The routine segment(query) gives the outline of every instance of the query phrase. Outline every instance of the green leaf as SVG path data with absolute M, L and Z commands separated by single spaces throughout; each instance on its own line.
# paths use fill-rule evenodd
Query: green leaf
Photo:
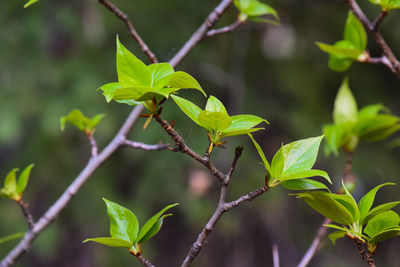
M 326 142 L 325 145 L 325 151 L 328 156 L 331 152 L 336 156 L 339 156 L 338 149 L 340 148 L 347 142 L 349 134 L 350 128 L 348 124 L 339 124 L 335 125 L 333 124 L 329 124 L 331 125 L 326 125 L 323 129 L 323 134 L 324 132 Z
M 0 238 L 0 244 L 2 244 L 9 241 L 19 238 L 23 237 L 25 234 L 25 232 L 20 232 L 16 233 Z
M 328 236 L 331 241 L 333 244 L 334 246 L 335 244 L 337 239 L 339 239 L 345 237 L 346 232 L 342 230 L 338 230 L 332 233 Z
M 345 78 L 342 83 L 335 100 L 333 115 L 334 123 L 337 124 L 352 122 L 350 123 L 356 122 L 358 110 L 356 101 L 353 95 L 350 90 L 348 83 L 348 78 Z
M 167 214 L 162 216 L 161 216 L 157 221 L 150 229 L 141 240 L 140 243 L 144 243 L 150 239 L 159 232 L 161 228 L 163 223 L 163 219 L 166 217 L 173 215 L 171 214 Z
M 271 169 L 269 162 L 267 160 L 265 155 L 260 146 L 255 140 L 251 134 L 250 133 L 248 134 L 257 150 L 263 162 L 265 168 L 268 173 L 270 173 Z
M 139 235 L 138 233 L 137 243 L 142 243 L 145 241 L 143 241 L 146 236 L 157 222 L 158 222 L 159 218 L 169 209 L 178 205 L 179 205 L 179 203 L 175 203 L 167 206 L 160 211 L 155 215 L 148 220 L 143 226 L 140 230 Z M 155 229 L 152 230 L 155 231 Z
M 362 225 L 366 224 L 367 222 L 378 214 L 382 213 L 391 209 L 400 204 L 400 201 L 395 201 L 397 202 L 391 202 L 379 205 L 370 210 L 364 218 L 365 219 L 361 220 Z
M 202 112 L 202 109 L 201 109 L 196 105 L 190 101 L 187 100 L 183 98 L 179 97 L 175 95 L 173 95 L 171 96 L 180 109 L 191 119 L 197 124 L 202 127 L 206 127 L 202 125 L 198 119 L 199 114 Z
M 122 87 L 141 86 L 150 86 L 152 79 L 152 75 L 150 70 L 142 61 L 138 59 L 127 49 L 120 43 L 118 36 L 117 37 L 117 70 L 119 82 Z
M 113 83 L 108 83 L 100 87 L 99 90 L 102 90 L 107 102 L 110 102 L 113 98 L 114 93 L 116 89 L 122 88 L 120 84 L 121 83 L 115 82 L 111 82 Z
M 103 198 L 107 206 L 107 211 L 110 221 L 110 235 L 115 238 L 123 239 L 131 243 L 135 242 L 137 238 L 139 230 L 139 225 L 138 221 L 136 217 L 130 210 L 123 207 L 113 202 Z
M 149 86 L 132 86 L 128 87 L 124 87 L 116 88 L 113 93 L 111 97 L 111 99 L 116 100 L 133 100 L 137 101 L 147 93 L 149 93 L 153 91 L 153 90 L 154 89 Z M 151 96 L 148 96 L 146 100 L 151 100 Z
M 329 191 L 328 187 L 324 184 L 320 182 L 309 179 L 299 179 L 295 180 L 290 180 L 284 181 L 280 184 L 284 187 L 290 190 L 310 190 L 321 189 L 325 189 Z
M 349 58 L 350 58 L 355 60 L 364 52 L 353 48 L 353 46 L 350 42 L 346 41 L 340 41 L 336 43 L 334 44 L 336 45 L 330 45 L 323 43 L 319 42 L 315 42 L 321 50 L 330 54 L 331 54 L 342 57 Z
M 179 71 L 178 71 L 171 75 L 169 82 L 168 80 L 167 86 L 182 89 L 196 89 L 201 92 L 205 96 L 207 95 L 206 94 L 197 81 L 197 80 L 192 77 L 192 76 L 185 72 Z
M 329 176 L 325 171 L 312 169 L 310 170 L 301 170 L 294 172 L 290 172 L 292 173 L 279 177 L 275 177 L 273 178 L 278 179 L 281 181 L 287 181 L 292 180 L 301 179 L 318 176 L 325 178 L 329 183 L 332 183 Z
M 266 128 L 256 128 L 246 129 L 234 131 L 230 131 L 226 132 L 227 129 L 229 129 L 229 127 L 226 129 L 221 131 L 220 137 L 222 138 L 225 137 L 240 135 L 244 135 L 247 134 L 261 130 L 263 130 Z
M 201 125 L 203 125 L 208 129 L 216 131 L 221 131 L 227 128 L 231 125 L 232 121 L 231 117 L 225 113 L 221 112 L 211 112 L 207 110 L 204 110 L 199 114 L 198 119 Z
M 363 222 L 363 221 L 367 215 L 370 210 L 372 206 L 377 192 L 381 187 L 389 185 L 395 185 L 395 183 L 385 183 L 375 187 L 362 197 L 358 203 L 358 208 L 360 212 L 360 221 Z
M 375 244 L 400 235 L 400 227 L 396 227 L 394 228 L 388 229 L 380 232 L 373 237 L 369 242 L 370 243 Z
M 319 213 L 335 222 L 345 225 L 350 225 L 353 221 L 353 217 L 349 211 L 340 203 L 333 198 L 331 193 L 324 192 L 318 191 L 311 191 L 307 192 L 301 193 L 296 194 L 298 198 L 304 199 L 308 205 Z
M 238 8 L 240 12 L 248 16 L 258 16 L 271 14 L 272 15 L 279 21 L 279 17 L 277 13 L 273 8 L 268 5 L 256 0 L 235 0 L 235 4 L 237 8 Z
M 368 235 L 369 237 L 373 238 L 379 234 L 381 232 L 390 229 L 388 228 L 398 227 L 400 222 L 400 218 L 398 214 L 395 212 L 390 210 L 385 212 L 384 212 L 377 215 L 370 220 L 364 230 L 364 233 Z
M 363 107 L 359 110 L 358 115 L 357 121 L 360 121 L 374 117 L 381 111 L 386 110 L 386 108 L 381 104 L 374 104 Z
M 257 125 L 264 121 L 268 123 L 266 120 L 254 115 L 236 115 L 231 117 L 232 121 L 232 124 L 227 128 L 222 131 L 222 136 L 226 136 L 239 135 L 245 133 L 252 128 Z M 259 128 L 257 129 L 261 129 L 263 128 Z
M 88 123 L 87 128 L 90 129 L 95 129 L 96 127 L 101 121 L 105 116 L 105 114 L 98 114 L 93 117 L 92 117 Z
M 393 9 L 399 9 L 400 7 L 400 0 L 368 0 L 372 3 L 381 6 L 382 11 L 388 12 Z
M 26 8 L 39 1 L 40 0 L 29 0 L 24 6 L 24 8 Z
M 99 243 L 107 246 L 114 247 L 125 247 L 130 249 L 131 248 L 133 244 L 130 242 L 126 240 L 118 238 L 112 237 L 100 237 L 98 238 L 89 238 L 83 241 L 83 243 L 85 243 L 89 241 Z
M 175 72 L 172 66 L 168 63 L 155 63 L 148 66 L 149 70 L 150 68 L 152 78 L 151 81 L 151 85 L 149 85 L 153 88 L 162 88 L 167 85 L 172 76 Z
M 218 112 L 223 113 L 227 115 L 229 115 L 228 114 L 225 107 L 220 100 L 219 100 L 215 97 L 211 95 L 208 99 L 206 105 L 205 110 L 211 112 Z
M 91 119 L 83 115 L 83 114 L 80 110 L 76 109 L 74 109 L 66 116 L 61 117 L 60 120 L 60 124 L 61 130 L 64 130 L 65 128 L 66 123 L 68 122 L 76 126 L 79 130 L 93 132 L 98 124 L 104 116 L 104 114 L 100 114 L 95 116 Z
M 365 30 L 362 24 L 353 13 L 354 12 L 349 11 L 344 31 L 344 40 L 346 40 L 353 44 L 354 48 L 363 51 L 366 49 L 367 43 L 367 39 Z
M 358 121 L 355 127 L 354 131 L 363 141 L 367 141 L 372 142 L 381 140 L 386 138 L 394 133 L 400 129 L 399 118 L 391 115 L 383 114 L 379 114 L 379 115 Z
M 351 213 L 353 218 L 353 222 L 358 222 L 360 217 L 360 212 L 359 212 L 357 204 L 354 199 L 352 195 L 350 194 L 342 181 L 342 186 L 345 190 L 346 194 L 342 195 L 343 194 L 332 194 L 332 197 L 341 204 Z
M 31 170 L 34 166 L 34 164 L 31 164 L 27 167 L 26 167 L 20 175 L 18 179 L 17 186 L 17 193 L 20 195 L 22 195 L 27 185 L 29 178 Z
M 4 183 L 4 187 L 2 188 L 0 192 L 2 196 L 7 198 L 18 199 L 19 197 L 17 190 L 16 173 L 19 169 L 17 168 L 15 168 L 9 172 L 6 177 Z
M 272 161 L 271 170 L 271 174 L 273 178 L 278 177 L 286 177 L 297 172 L 311 169 L 315 162 L 318 152 L 319 147 L 323 136 L 318 136 L 320 137 L 315 137 L 301 140 L 290 143 L 282 147 L 275 155 Z
M 329 227 L 330 228 L 339 230 L 347 232 L 352 234 L 352 235 L 360 237 L 365 239 L 369 239 L 368 237 L 357 232 L 356 232 L 353 230 L 343 227 L 338 226 L 333 224 L 324 224 L 325 227 Z

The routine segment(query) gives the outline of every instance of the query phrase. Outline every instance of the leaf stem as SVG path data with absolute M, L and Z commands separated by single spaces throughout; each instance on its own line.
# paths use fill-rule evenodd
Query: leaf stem
M 20 200 L 15 200 L 15 201 L 19 206 L 20 207 L 23 214 L 26 219 L 28 226 L 28 227 L 30 230 L 34 228 L 35 223 L 33 219 L 33 217 L 28 208 L 28 204 L 24 203 L 22 199 L 18 199 Z

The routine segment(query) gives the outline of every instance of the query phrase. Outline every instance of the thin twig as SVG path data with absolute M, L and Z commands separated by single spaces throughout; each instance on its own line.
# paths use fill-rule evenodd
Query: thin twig
M 374 32 L 378 31 L 378 29 L 381 23 L 386 16 L 387 16 L 388 12 L 386 11 L 381 11 L 377 18 L 375 20 L 372 25 L 372 27 L 371 31 Z
M 130 147 L 137 149 L 141 149 L 147 151 L 162 150 L 166 149 L 171 145 L 167 144 L 146 144 L 129 140 L 124 140 L 122 143 L 122 145 Z
M 202 157 L 185 144 L 184 140 L 179 134 L 167 121 L 162 119 L 159 114 L 157 115 L 153 115 L 156 120 L 168 134 L 171 138 L 171 139 L 175 141 L 176 145 L 176 148 L 172 151 L 179 151 L 188 155 L 208 168 L 212 174 L 222 182 L 224 182 L 225 178 L 226 178 L 224 174 L 220 171 L 210 162 L 209 157 Z
M 232 4 L 233 0 L 222 0 L 218 6 L 210 13 L 203 23 L 190 38 L 178 52 L 170 61 L 170 65 L 175 65 L 181 62 L 183 59 L 192 49 L 195 46 L 204 38 L 208 30 L 214 26 L 221 16 L 231 4 Z
M 306 267 L 314 256 L 320 247 L 321 239 L 325 236 L 327 229 L 328 228 L 323 225 L 327 224 L 331 224 L 331 220 L 327 218 L 326 218 L 318 230 L 316 235 L 311 245 L 305 254 L 300 262 L 297 266 L 298 267 Z
M 151 62 L 156 63 L 158 62 L 157 58 L 140 36 L 135 29 L 129 19 L 128 15 L 123 12 L 113 4 L 107 0 L 97 0 L 113 13 L 120 19 L 125 23 L 129 31 L 129 33 L 137 42 L 141 48 L 142 50 L 150 60 Z
M 277 243 L 276 245 L 275 243 L 272 247 L 273 264 L 273 267 L 280 267 L 279 256 L 279 252 Z
M 222 27 L 224 28 L 209 30 L 205 35 L 207 38 L 210 37 L 220 34 L 231 32 L 238 28 L 243 22 L 239 19 L 232 24 L 228 26 Z
M 137 253 L 131 250 L 128 251 L 133 255 L 138 258 L 138 259 L 144 266 L 149 267 L 155 267 L 155 265 L 153 265 L 150 261 L 145 258 L 139 253 Z
M 381 50 L 383 55 L 387 57 L 390 62 L 392 67 L 389 69 L 400 79 L 400 65 L 398 60 L 382 36 L 377 30 L 379 25 L 384 17 L 383 15 L 382 18 L 377 19 L 377 25 L 375 25 L 369 21 L 369 20 L 359 6 L 355 0 L 346 0 L 350 8 L 357 17 L 362 23 L 366 29 L 370 31 L 377 44 Z
M 87 134 L 88 137 L 92 148 L 91 151 L 91 156 L 93 157 L 97 157 L 98 153 L 98 150 L 97 143 L 92 133 Z
M 33 219 L 33 217 L 28 208 L 28 204 L 24 203 L 22 199 L 19 200 L 15 202 L 19 205 L 23 214 L 26 219 L 28 226 L 28 227 L 30 230 L 33 229 L 35 223 Z
M 348 236 L 346 236 L 350 239 L 354 242 L 355 242 L 359 251 L 360 255 L 365 262 L 371 267 L 375 267 L 374 258 L 373 260 L 373 255 L 369 253 L 367 249 L 365 249 L 365 246 L 363 242 L 357 238 L 352 238 Z

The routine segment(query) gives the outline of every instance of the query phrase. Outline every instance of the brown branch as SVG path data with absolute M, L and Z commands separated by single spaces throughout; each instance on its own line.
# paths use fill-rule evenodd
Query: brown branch
M 220 171 L 210 162 L 209 157 L 205 156 L 206 157 L 202 157 L 185 144 L 184 140 L 179 134 L 167 121 L 162 119 L 159 114 L 153 116 L 156 120 L 168 134 L 175 143 L 176 148 L 172 150 L 174 151 L 178 151 L 188 155 L 208 168 L 212 174 L 222 182 L 224 182 L 225 178 L 226 178 L 224 174 Z
M 128 15 L 123 12 L 108 0 L 98 0 L 100 4 L 104 5 L 104 6 L 114 14 L 125 23 L 129 31 L 129 34 L 134 38 L 141 48 L 142 50 L 150 60 L 151 62 L 155 63 L 159 62 L 158 61 L 156 57 L 149 48 L 137 32 L 129 19 Z
M 155 265 L 153 265 L 150 261 L 145 258 L 139 253 L 135 252 L 131 250 L 129 250 L 130 253 L 136 257 L 137 257 L 137 258 L 144 266 L 149 267 L 155 267 Z
M 390 70 L 400 79 L 400 65 L 398 60 L 382 36 L 378 31 L 378 27 L 381 22 L 385 16 L 381 13 L 375 21 L 375 23 L 371 23 L 359 6 L 355 0 L 346 0 L 350 8 L 357 17 L 362 23 L 366 29 L 370 31 L 378 46 L 381 50 L 383 55 L 388 59 L 391 65 Z
M 88 133 L 87 135 L 89 139 L 92 149 L 91 150 L 91 154 L 92 158 L 97 157 L 98 155 L 98 150 L 97 143 L 93 135 L 93 133 Z
M 176 65 L 182 61 L 184 57 L 186 57 L 189 52 L 205 37 L 209 29 L 210 29 L 214 26 L 221 16 L 231 4 L 232 4 L 233 0 L 222 0 L 218 6 L 210 13 L 203 23 L 190 38 L 178 52 L 170 61 L 170 65 Z
M 365 262 L 371 267 L 375 267 L 374 258 L 373 260 L 373 255 L 369 253 L 365 246 L 363 242 L 357 238 L 352 238 L 348 236 L 346 236 L 350 239 L 354 242 L 355 242 L 359 251 L 360 255 Z
M 380 25 L 383 20 L 388 14 L 388 12 L 386 11 L 381 11 L 377 18 L 375 20 L 372 25 L 371 31 L 374 32 L 378 31 L 378 29 Z
M 206 33 L 205 37 L 209 38 L 210 37 L 220 34 L 231 32 L 238 28 L 243 22 L 241 20 L 237 20 L 232 24 L 228 26 L 222 27 L 224 28 L 210 30 Z
M 18 200 L 16 200 L 16 202 L 19 206 L 20 207 L 23 214 L 26 219 L 28 226 L 28 227 L 30 230 L 33 229 L 35 223 L 33 219 L 33 217 L 28 208 L 28 204 L 24 203 L 22 199 Z
M 122 145 L 130 147 L 137 149 L 141 149 L 146 151 L 161 150 L 167 149 L 169 146 L 169 144 L 153 144 L 153 145 L 141 143 L 142 142 L 137 142 L 129 140 L 124 140 L 122 143 Z
M 318 230 L 316 235 L 311 245 L 305 254 L 300 262 L 297 266 L 298 267 L 306 267 L 319 249 L 320 249 L 320 244 L 322 239 L 325 235 L 328 228 L 323 225 L 327 224 L 331 224 L 331 220 L 327 218 L 326 218 Z

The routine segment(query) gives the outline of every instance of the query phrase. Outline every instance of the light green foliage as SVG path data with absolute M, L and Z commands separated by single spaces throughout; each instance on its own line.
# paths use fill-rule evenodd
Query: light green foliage
M 164 218 L 173 214 L 163 214 L 169 209 L 179 204 L 178 203 L 167 206 L 147 221 L 140 230 L 139 227 L 139 223 L 134 213 L 128 209 L 118 204 L 103 198 L 107 206 L 107 211 L 110 222 L 110 237 L 89 238 L 83 241 L 83 243 L 90 241 L 113 247 L 125 247 L 135 254 L 141 252 L 141 244 L 147 241 L 160 231 Z
M 400 0 L 368 0 L 372 3 L 381 7 L 382 11 L 387 12 L 388 12 L 393 9 L 399 9 L 400 7 Z
M 223 104 L 215 96 L 210 96 L 207 102 L 205 109 L 203 110 L 193 103 L 174 94 L 172 97 L 181 110 L 198 125 L 204 128 L 209 132 L 212 144 L 217 145 L 223 137 L 246 134 L 264 129 L 265 128 L 252 128 L 254 127 L 264 121 L 264 122 L 268 123 L 266 120 L 254 115 L 243 115 L 229 116 Z
M 279 21 L 279 17 L 277 13 L 273 8 L 268 5 L 257 0 L 235 0 L 234 3 L 240 13 L 239 18 L 242 21 L 246 21 L 247 19 L 252 20 L 258 22 L 264 22 L 276 24 L 277 22 L 275 21 L 263 18 L 260 16 L 268 15 L 272 15 L 275 19 Z
M 354 60 L 360 61 L 364 61 L 367 55 L 365 52 L 367 44 L 367 40 L 366 33 L 362 24 L 351 11 L 349 11 L 345 26 L 343 40 L 338 41 L 334 45 L 330 45 L 319 42 L 316 43 L 322 51 L 326 52 L 330 55 L 328 64 L 331 69 L 337 71 L 344 71 L 348 69 L 351 65 Z
M 105 115 L 104 114 L 100 114 L 96 115 L 92 118 L 91 119 L 85 116 L 80 110 L 76 109 L 74 109 L 67 115 L 60 118 L 60 124 L 61 130 L 64 130 L 65 128 L 66 123 L 68 122 L 74 125 L 80 130 L 88 134 L 93 134 L 97 125 L 99 124 Z
M 320 176 L 326 179 L 330 184 L 331 181 L 328 175 L 325 171 L 311 169 L 315 163 L 317 157 L 320 144 L 323 136 L 315 137 L 296 141 L 285 145 L 280 148 L 273 157 L 271 165 L 268 162 L 264 153 L 259 145 L 250 134 L 249 134 L 264 164 L 269 179 L 268 184 L 269 187 L 273 187 L 281 184 L 288 189 L 294 190 L 317 189 L 329 189 L 322 183 L 308 179 L 309 177 Z
M 388 185 L 394 185 L 394 183 L 386 183 L 377 186 L 362 197 L 357 205 L 353 197 L 348 191 L 344 184 L 345 194 L 334 194 L 329 192 L 319 191 L 312 191 L 296 194 L 297 197 L 305 200 L 308 205 L 324 216 L 341 225 L 341 226 L 330 224 L 325 226 L 339 230 L 328 236 L 334 244 L 338 238 L 347 236 L 358 239 L 367 244 L 368 248 L 372 251 L 376 248 L 377 243 L 396 236 L 400 234 L 400 218 L 398 214 L 391 209 L 400 203 L 399 201 L 386 203 L 371 209 L 377 192 L 382 187 Z
M 382 104 L 377 104 L 369 105 L 358 110 L 356 101 L 349 87 L 347 78 L 345 78 L 340 88 L 335 100 L 333 115 L 334 124 L 324 125 L 323 132 L 326 137 L 325 151 L 328 156 L 331 152 L 338 156 L 338 148 L 343 148 L 349 151 L 354 151 L 357 146 L 359 141 L 375 142 L 385 139 L 399 130 L 400 130 L 399 118 L 387 113 L 389 112 Z
M 16 174 L 17 173 L 19 169 L 15 168 L 8 173 L 5 179 L 3 188 L 0 189 L 0 195 L 3 197 L 15 200 L 15 201 L 19 201 L 22 197 L 28 183 L 31 170 L 34 166 L 34 164 L 31 164 L 25 168 L 22 172 L 17 179 Z
M 168 63 L 155 63 L 147 66 L 133 54 L 124 46 L 120 42 L 117 36 L 117 64 L 118 82 L 114 82 L 103 85 L 99 88 L 103 93 L 108 103 L 112 100 L 130 105 L 136 105 L 140 103 L 145 104 L 146 108 L 155 113 L 157 110 L 157 102 L 163 98 L 168 98 L 171 94 L 176 93 L 182 89 L 195 89 L 206 95 L 198 82 L 190 75 L 184 72 L 180 71 L 175 72 L 172 66 Z
M 24 6 L 24 8 L 26 8 L 39 1 L 40 0 L 29 0 Z

